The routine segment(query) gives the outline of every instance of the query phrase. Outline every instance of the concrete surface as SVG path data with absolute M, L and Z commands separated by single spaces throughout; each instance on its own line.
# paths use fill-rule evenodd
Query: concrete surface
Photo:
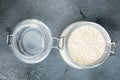
M 119 55 L 120 49 L 120 20 L 120 0 L 0 0 L 0 80 L 120 80 L 120 53 Z M 52 50 L 50 54 L 45 60 L 40 63 L 33 65 L 31 65 L 23 63 L 16 58 L 10 47 L 6 43 L 6 38 L 7 34 L 11 31 L 11 27 L 13 29 L 17 23 L 23 20 L 28 18 L 32 18 L 40 20 L 47 24 L 51 31 L 54 37 L 55 36 L 59 36 L 64 29 L 70 24 L 76 21 L 83 20 L 93 21 L 98 23 L 102 25 L 108 32 L 109 33 L 112 40 L 114 40 L 118 41 L 117 46 L 117 52 L 116 56 L 110 56 L 105 62 L 105 63 L 98 67 L 92 69 L 82 70 L 73 69 L 64 62 L 59 54 L 59 51 L 55 49 Z

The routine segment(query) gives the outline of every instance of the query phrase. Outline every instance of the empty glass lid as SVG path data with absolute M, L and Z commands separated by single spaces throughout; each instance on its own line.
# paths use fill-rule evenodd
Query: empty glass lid
M 50 31 L 46 25 L 42 22 L 37 20 L 31 19 L 27 19 L 29 20 L 25 20 L 19 23 L 16 27 L 13 32 L 14 33 L 8 36 L 12 37 L 9 39 L 11 39 L 10 41 L 12 49 L 17 57 L 24 62 L 29 63 L 37 63 L 41 61 L 49 55 L 47 54 L 49 54 L 52 47 L 53 42 L 52 40 L 52 36 Z
M 18 43 L 19 49 L 20 47 L 21 52 L 24 52 L 22 53 L 29 56 L 33 55 L 32 56 L 37 54 L 41 52 L 42 52 L 42 51 L 44 47 L 44 39 L 40 31 L 35 29 L 29 28 L 28 28 L 24 30 L 19 38 Z

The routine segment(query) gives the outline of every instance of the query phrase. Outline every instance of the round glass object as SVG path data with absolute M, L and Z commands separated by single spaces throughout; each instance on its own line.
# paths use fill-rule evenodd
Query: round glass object
M 34 19 L 29 19 L 25 20 L 19 23 L 15 28 L 13 32 L 13 34 L 11 34 L 12 38 L 11 39 L 11 47 L 17 57 L 22 61 L 26 63 L 36 63 L 40 62 L 46 58 L 50 52 L 50 51 L 52 47 L 53 41 L 51 33 L 47 26 L 42 22 Z

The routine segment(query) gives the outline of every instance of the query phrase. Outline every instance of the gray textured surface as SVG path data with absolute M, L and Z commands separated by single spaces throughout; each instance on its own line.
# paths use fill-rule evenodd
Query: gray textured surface
M 119 56 L 120 48 L 120 19 L 120 0 L 0 0 L 0 80 L 120 80 L 120 54 Z M 112 39 L 118 41 L 118 45 L 117 46 L 118 48 L 117 55 L 112 57 L 109 57 L 104 64 L 96 68 L 88 70 L 80 70 L 74 69 L 69 66 L 64 62 L 59 54 L 59 51 L 55 49 L 52 50 L 50 54 L 45 60 L 40 63 L 33 65 L 24 64 L 17 59 L 10 48 L 6 43 L 6 37 L 8 33 L 7 30 L 9 30 L 9 28 L 14 28 L 15 25 L 22 20 L 32 18 L 37 19 L 42 21 L 49 26 L 50 29 L 54 37 L 55 36 L 59 36 L 64 29 L 70 24 L 76 21 L 81 20 L 87 20 L 96 22 L 100 24 L 107 30 L 110 35 Z

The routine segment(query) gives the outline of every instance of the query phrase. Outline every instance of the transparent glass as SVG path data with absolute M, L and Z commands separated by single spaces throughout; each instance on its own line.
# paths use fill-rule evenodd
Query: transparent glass
M 10 39 L 10 42 L 9 39 L 8 39 L 8 43 L 9 42 L 11 47 L 17 58 L 26 63 L 30 63 L 31 64 L 40 62 L 46 58 L 50 52 L 53 44 L 53 41 L 51 33 L 47 26 L 42 22 L 34 19 L 29 19 L 25 20 L 19 23 L 18 24 L 15 28 L 12 34 L 7 36 L 9 37 L 7 38 L 11 38 Z
M 111 52 L 115 53 L 114 52 L 114 49 L 112 52 L 111 45 L 112 45 L 113 47 L 112 43 L 113 44 L 113 42 L 111 42 L 110 36 L 109 35 L 105 29 L 100 25 L 96 23 L 92 22 L 84 21 L 78 21 L 80 22 L 76 22 L 70 25 L 65 29 L 61 35 L 61 37 L 64 37 L 64 44 L 63 43 L 62 41 L 59 42 L 59 46 L 64 45 L 64 46 L 62 47 L 64 48 L 60 49 L 60 53 L 65 62 L 69 65 L 75 68 L 80 69 L 93 68 L 100 65 L 101 64 L 107 59 Z M 70 55 L 69 56 L 68 47 L 68 40 L 70 36 L 71 33 L 77 28 L 81 26 L 82 25 L 94 25 L 94 27 L 100 31 L 103 35 L 105 39 L 106 43 L 106 47 L 104 53 L 104 54 L 101 59 L 100 59 L 94 63 L 89 65 L 83 65 L 79 64 L 73 60 L 72 59 Z M 114 44 L 114 48 L 115 48 L 115 44 Z
M 96 67 L 101 64 L 107 59 L 110 54 L 114 55 L 116 50 L 116 43 L 111 41 L 110 37 L 106 30 L 101 26 L 100 25 L 93 22 L 83 21 L 76 22 L 68 26 L 63 32 L 60 37 L 52 37 L 51 33 L 48 27 L 42 22 L 38 20 L 32 19 L 27 19 L 17 24 L 12 34 L 8 35 L 7 38 L 7 42 L 11 47 L 17 58 L 26 63 L 32 64 L 40 62 L 46 58 L 50 52 L 52 48 L 55 48 L 60 50 L 60 53 L 65 62 L 72 67 L 79 69 L 93 68 Z M 101 59 L 100 59 L 94 63 L 89 65 L 83 65 L 79 64 L 73 60 L 69 54 L 68 49 L 68 41 L 71 34 L 75 29 L 81 26 L 82 25 L 94 25 L 94 27 L 100 31 L 103 35 L 105 39 L 106 43 L 106 47 L 104 53 L 104 54 Z M 58 43 L 55 45 L 53 45 L 54 40 L 55 41 Z

